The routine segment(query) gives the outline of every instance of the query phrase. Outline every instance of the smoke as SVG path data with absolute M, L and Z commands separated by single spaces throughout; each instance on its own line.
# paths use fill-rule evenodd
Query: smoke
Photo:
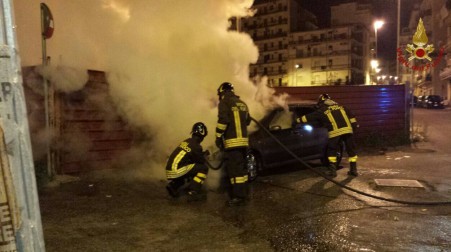
M 53 88 L 57 91 L 67 93 L 75 91 L 82 89 L 88 80 L 89 77 L 87 73 L 86 69 L 70 67 L 62 65 L 54 66 L 49 65 L 44 67 L 40 66 L 34 70 L 51 83 L 53 84 Z M 30 82 L 30 86 L 39 86 L 34 84 Z
M 66 71 L 63 75 L 54 78 L 66 80 L 69 85 L 64 85 L 61 90 L 68 91 L 84 86 L 75 83 L 86 83 L 85 78 L 73 83 L 61 76 L 72 76 L 70 69 L 93 69 L 105 71 L 110 85 L 110 94 L 121 115 L 133 126 L 146 132 L 149 142 L 142 145 L 147 148 L 136 148 L 129 154 L 129 158 L 145 158 L 139 159 L 144 170 L 140 176 L 145 173 L 154 175 L 162 178 L 164 174 L 164 164 L 168 155 L 182 140 L 190 136 L 191 126 L 196 122 L 202 121 L 208 126 L 209 134 L 203 143 L 203 147 L 213 149 L 214 135 L 217 117 L 217 99 L 216 90 L 221 83 L 226 81 L 234 84 L 236 93 L 248 104 L 252 117 L 261 118 L 267 109 L 283 101 L 283 97 L 274 97 L 272 89 L 267 88 L 265 79 L 252 82 L 249 78 L 249 64 L 257 62 L 258 56 L 258 49 L 248 34 L 229 30 L 229 18 L 247 16 L 253 0 L 110 0 L 49 1 L 56 24 L 54 37 L 48 41 L 49 53 L 58 57 L 57 67 L 48 73 L 51 79 L 52 73 Z M 150 167 L 155 167 L 153 172 L 147 172 Z

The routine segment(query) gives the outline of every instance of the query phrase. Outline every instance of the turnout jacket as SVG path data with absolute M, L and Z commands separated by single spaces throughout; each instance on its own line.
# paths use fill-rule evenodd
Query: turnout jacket
M 332 100 L 325 100 L 319 107 L 316 111 L 298 118 L 298 123 L 319 122 L 327 128 L 329 133 L 329 138 L 336 137 L 345 134 L 353 134 L 353 128 L 357 127 L 357 121 L 355 117 L 352 112 L 345 107 L 340 105 Z
M 248 134 L 247 127 L 251 121 L 248 108 L 246 104 L 237 96 L 232 92 L 225 92 L 225 93 L 219 103 L 218 108 L 218 120 L 216 130 L 216 138 L 223 138 L 224 148 L 229 149 L 244 147 L 248 147 Z
M 205 161 L 204 153 L 200 144 L 196 139 L 192 138 L 188 138 L 180 143 L 172 153 L 169 157 L 166 167 L 166 174 L 168 179 L 177 178 L 182 176 L 189 172 L 193 168 L 196 163 L 201 163 L 202 165 Z

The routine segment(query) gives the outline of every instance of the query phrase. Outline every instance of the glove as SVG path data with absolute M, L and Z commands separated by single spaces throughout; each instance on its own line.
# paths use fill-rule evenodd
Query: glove
M 224 148 L 223 142 L 222 138 L 218 137 L 217 137 L 215 141 L 216 146 L 221 150 Z

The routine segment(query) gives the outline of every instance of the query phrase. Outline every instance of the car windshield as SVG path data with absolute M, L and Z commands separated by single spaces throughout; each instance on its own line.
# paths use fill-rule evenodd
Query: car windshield
M 279 112 L 274 116 L 274 117 L 270 124 L 269 123 L 270 128 L 274 127 L 275 126 L 280 126 L 282 130 L 283 129 L 287 129 L 292 127 L 292 113 L 288 111 L 284 110 Z

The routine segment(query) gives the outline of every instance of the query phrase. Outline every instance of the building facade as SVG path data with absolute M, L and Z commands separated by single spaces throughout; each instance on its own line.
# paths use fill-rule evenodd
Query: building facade
M 318 29 L 316 16 L 301 7 L 296 0 L 255 0 L 253 7 L 256 11 L 256 15 L 241 20 L 241 30 L 250 34 L 259 49 L 260 55 L 258 61 L 250 67 L 250 77 L 267 76 L 269 86 L 296 86 L 329 85 L 362 84 L 367 82 L 365 77 L 369 70 L 369 61 L 371 57 L 371 36 L 367 24 L 371 19 L 369 6 L 352 5 L 360 18 L 355 22 L 349 22 L 346 16 L 333 15 L 334 12 L 339 12 L 342 8 L 332 9 L 333 27 L 326 29 Z M 348 15 L 353 16 L 347 11 Z
M 289 37 L 288 58 L 288 76 L 292 77 L 289 83 L 293 86 L 336 85 L 364 84 L 367 66 L 367 58 L 368 50 L 366 49 L 367 39 L 367 29 L 360 24 L 350 25 L 312 31 L 291 33 Z
M 316 17 L 312 14 L 302 9 L 297 1 L 293 0 L 255 0 L 253 7 L 256 11 L 254 16 L 241 20 L 241 29 L 250 34 L 259 49 L 260 55 L 258 61 L 254 64 L 250 66 L 250 77 L 264 76 L 268 76 L 268 82 L 270 86 L 288 86 L 288 63 L 288 52 L 289 36 L 291 32 L 299 30 L 316 29 Z
M 447 0 L 422 0 L 414 8 L 410 14 L 410 19 L 408 27 L 404 27 L 400 36 L 400 50 L 406 60 L 412 55 L 406 51 L 406 46 L 413 43 L 413 37 L 418 28 L 420 18 L 421 20 L 428 40 L 426 44 L 434 46 L 434 51 L 429 54 L 431 60 L 421 59 L 414 59 L 409 61 L 410 66 L 400 65 L 400 74 L 403 81 L 408 81 L 411 83 L 414 95 L 439 95 L 449 100 L 451 93 L 451 62 L 449 54 L 451 50 L 451 1 Z M 431 67 L 420 67 L 428 65 L 429 63 Z

